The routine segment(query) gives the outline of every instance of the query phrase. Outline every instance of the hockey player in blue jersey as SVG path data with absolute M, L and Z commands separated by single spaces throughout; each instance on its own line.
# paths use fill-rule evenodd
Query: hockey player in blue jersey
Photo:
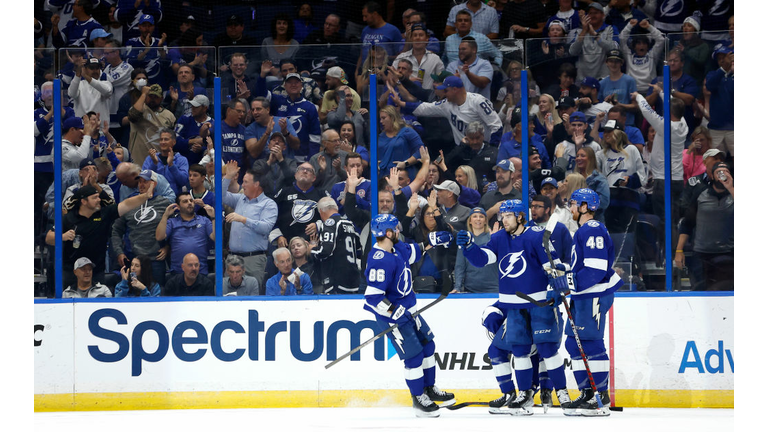
M 373 313 L 382 332 L 395 322 L 399 327 L 387 334 L 399 357 L 404 361 L 406 383 L 412 396 L 413 405 L 417 417 L 439 417 L 439 406 L 434 402 L 441 402 L 444 407 L 455 403 L 454 394 L 442 391 L 434 385 L 436 368 L 434 334 L 421 314 L 413 318 L 412 313 L 416 311 L 416 296 L 412 288 L 412 274 L 409 266 L 419 260 L 422 254 L 422 246 L 411 243 L 399 242 L 398 220 L 394 215 L 382 214 L 375 217 L 371 222 L 371 232 L 377 241 L 369 253 L 365 273 L 368 285 L 365 291 L 365 309 Z M 435 232 L 430 238 L 430 246 L 444 246 L 452 240 L 448 232 Z
M 533 381 L 534 371 L 531 356 L 537 351 L 543 359 L 555 388 L 560 405 L 571 402 L 567 391 L 563 360 L 558 353 L 562 335 L 563 319 L 558 309 L 550 307 L 540 308 L 516 295 L 518 290 L 536 300 L 543 301 L 547 296 L 548 277 L 543 268 L 550 265 L 543 243 L 543 227 L 525 227 L 526 207 L 520 200 L 507 200 L 501 204 L 499 213 L 504 229 L 496 232 L 485 246 L 475 246 L 468 231 L 460 231 L 457 235 L 457 244 L 463 249 L 464 255 L 471 264 L 478 267 L 498 263 L 499 285 L 499 300 L 483 314 L 483 324 L 495 334 L 488 353 L 503 396 L 489 403 L 489 412 L 494 413 L 509 413 L 513 415 L 531 415 L 535 390 Z M 514 357 L 515 375 L 520 393 L 515 395 L 511 374 L 510 355 Z M 551 254 L 555 254 L 555 250 L 548 241 Z M 561 263 L 556 257 L 554 264 Z
M 588 361 L 595 385 L 603 406 L 599 407 L 571 327 L 566 325 L 566 338 L 565 347 L 571 357 L 574 376 L 581 393 L 579 397 L 570 403 L 562 405 L 565 415 L 602 416 L 610 415 L 609 407 L 610 399 L 608 392 L 609 358 L 603 341 L 607 314 L 613 303 L 614 292 L 624 284 L 612 268 L 615 258 L 614 247 L 608 231 L 602 223 L 593 219 L 595 211 L 599 208 L 599 197 L 594 190 L 583 188 L 573 192 L 570 201 L 570 208 L 574 219 L 580 225 L 573 238 L 570 268 L 562 265 L 556 267 L 566 271 L 564 275 L 554 278 L 551 283 L 553 290 L 550 298 L 559 298 L 570 291 L 572 301 L 570 307 L 581 344 Z

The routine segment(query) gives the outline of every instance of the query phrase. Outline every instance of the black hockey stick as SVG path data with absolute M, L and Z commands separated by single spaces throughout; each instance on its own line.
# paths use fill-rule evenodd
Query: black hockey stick
M 554 302 L 554 300 L 544 301 L 545 302 L 539 301 L 534 299 L 528 295 L 519 291 L 518 290 L 515 294 L 519 297 L 539 307 L 544 307 L 551 306 Z
M 387 329 L 374 336 L 370 339 L 328 364 L 324 367 L 327 369 L 331 367 L 355 353 L 359 351 L 366 346 L 398 328 L 398 324 L 394 324 Z M 433 301 L 421 309 L 418 310 L 412 314 L 412 318 L 421 314 L 447 297 L 449 293 L 452 289 L 452 285 L 449 283 L 443 283 L 442 291 L 438 298 Z
M 488 406 L 490 402 L 464 402 L 460 403 L 444 407 L 440 407 L 451 411 L 456 410 L 470 406 Z

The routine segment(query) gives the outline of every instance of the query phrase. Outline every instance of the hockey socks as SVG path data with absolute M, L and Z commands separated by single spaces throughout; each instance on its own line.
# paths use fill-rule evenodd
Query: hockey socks
M 531 359 L 530 357 L 514 357 L 515 371 L 515 375 L 518 386 L 521 392 L 528 389 L 531 389 L 533 385 L 533 369 Z
M 435 350 L 435 346 L 434 341 L 430 341 L 427 345 L 424 346 L 422 352 L 423 358 L 422 363 L 422 367 L 424 378 L 424 387 L 434 386 L 436 377 L 436 361 L 434 355 Z
M 502 350 L 492 345 L 488 348 L 488 354 L 491 361 L 495 377 L 502 393 L 512 393 L 515 389 L 514 382 L 512 379 L 512 369 L 509 360 L 510 351 Z
M 405 366 L 405 379 L 411 395 L 418 396 L 422 394 L 425 386 L 425 381 L 424 372 L 422 368 L 423 358 L 420 354 L 412 358 L 404 360 Z M 434 368 L 432 368 L 433 377 L 432 378 L 434 381 Z

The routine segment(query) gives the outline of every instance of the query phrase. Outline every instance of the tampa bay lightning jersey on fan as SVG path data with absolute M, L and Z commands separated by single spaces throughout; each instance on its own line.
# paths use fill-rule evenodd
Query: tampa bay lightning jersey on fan
M 329 195 L 325 191 L 312 187 L 306 191 L 302 191 L 294 182 L 291 186 L 287 186 L 281 189 L 275 194 L 274 199 L 278 206 L 278 217 L 275 229 L 280 231 L 280 234 L 289 240 L 295 236 L 299 236 L 309 240 L 309 236 L 305 233 L 305 229 L 308 224 L 313 223 L 320 219 L 319 214 L 316 210 L 317 203 L 320 199 Z
M 516 309 L 536 307 L 531 303 L 515 295 L 517 291 L 523 292 L 536 300 L 542 301 L 546 299 L 546 291 L 548 283 L 547 275 L 543 270 L 543 265 L 549 261 L 542 244 L 543 240 L 544 228 L 535 226 L 527 228 L 521 235 L 511 236 L 506 231 L 501 230 L 492 235 L 490 241 L 484 246 L 475 245 L 469 249 L 463 248 L 464 255 L 471 264 L 478 267 L 497 263 L 499 280 L 499 307 Z M 552 244 L 547 242 L 555 264 L 561 263 Z
M 576 292 L 571 293 L 572 298 L 593 298 L 613 293 L 622 286 L 623 282 L 619 276 L 612 268 L 615 258 L 614 246 L 608 231 L 603 224 L 595 220 L 590 220 L 580 227 L 574 234 L 571 256 L 571 267 L 576 283 Z
M 385 298 L 393 305 L 392 310 L 396 309 L 401 305 L 409 310 L 416 305 L 416 297 L 412 288 L 412 274 L 409 266 L 421 259 L 422 252 L 420 247 L 412 243 L 398 242 L 394 247 L 394 251 L 385 251 L 377 245 L 373 246 L 368 256 L 365 275 L 367 282 L 364 308 L 369 311 L 380 316 L 383 320 L 391 323 L 395 322 L 387 311 L 388 307 L 381 303 Z

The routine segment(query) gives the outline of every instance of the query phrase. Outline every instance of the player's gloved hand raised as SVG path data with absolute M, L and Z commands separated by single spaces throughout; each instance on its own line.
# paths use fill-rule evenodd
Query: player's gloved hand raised
M 437 231 L 435 232 L 431 232 L 428 237 L 429 239 L 429 244 L 434 247 L 440 246 L 447 247 L 453 239 L 451 234 L 446 231 Z
M 463 247 L 468 250 L 473 244 L 472 234 L 465 230 L 462 230 L 457 233 L 456 242 L 459 247 Z
M 409 322 L 413 321 L 413 317 L 409 311 L 401 304 L 392 314 L 391 318 L 400 326 L 407 324 Z

